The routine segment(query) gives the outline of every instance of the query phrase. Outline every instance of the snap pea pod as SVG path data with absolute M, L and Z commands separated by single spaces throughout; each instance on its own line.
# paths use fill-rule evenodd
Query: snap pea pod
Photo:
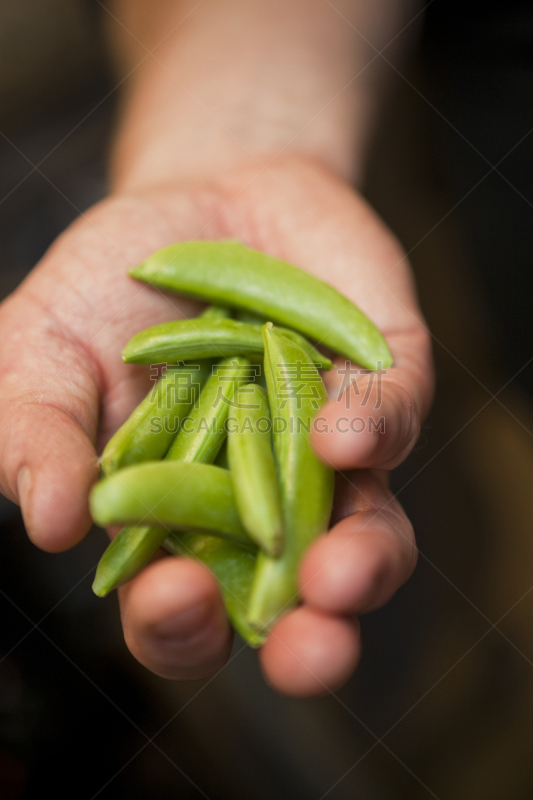
M 93 592 L 100 597 L 104 597 L 113 590 L 133 579 L 148 565 L 169 534 L 166 528 L 151 526 L 139 526 L 125 525 L 114 539 L 110 542 L 99 561 L 92 587 Z
M 165 543 L 165 547 L 171 554 L 194 558 L 208 567 L 218 581 L 229 618 L 234 628 L 251 647 L 258 647 L 264 643 L 265 635 L 251 627 L 247 621 L 248 599 L 255 569 L 256 558 L 254 554 L 236 545 L 232 542 L 210 535 L 187 532 L 178 535 L 171 533 Z
M 221 361 L 213 366 L 213 373 L 209 378 L 201 392 L 199 401 L 183 423 L 182 428 L 169 449 L 166 459 L 184 461 L 210 463 L 214 461 L 227 435 L 226 422 L 235 392 L 239 386 L 249 381 L 252 373 L 250 364 L 244 357 L 236 356 Z
M 297 572 L 301 557 L 311 542 L 321 533 L 327 530 L 332 505 L 334 473 L 317 458 L 310 446 L 309 432 L 314 416 L 327 397 L 319 374 L 304 352 L 296 345 L 277 333 L 276 329 L 269 323 L 262 328 L 265 339 L 265 368 L 271 412 L 274 420 L 274 448 L 279 474 L 285 526 L 285 545 L 281 557 L 276 559 L 264 553 L 259 554 L 250 598 L 248 622 L 259 630 L 267 630 L 283 612 L 296 602 L 298 593 Z
M 258 385 L 252 384 L 242 387 L 236 394 L 234 407 L 228 419 L 228 438 L 227 442 L 228 458 L 236 502 L 243 524 L 251 538 L 266 552 L 273 557 L 279 556 L 283 549 L 284 531 L 283 514 L 275 462 L 272 447 L 271 420 L 266 392 Z
M 191 241 L 180 243 L 164 248 L 130 271 L 132 277 L 158 287 L 212 302 L 251 310 L 274 322 L 288 326 L 325 345 L 363 367 L 371 369 L 390 367 L 392 358 L 385 340 L 378 329 L 361 310 L 331 286 L 295 266 L 257 251 L 249 249 L 234 241 L 209 242 L 205 241 Z
M 256 562 L 256 554 L 246 550 L 231 541 L 201 533 L 188 531 L 178 534 L 170 533 L 163 546 L 171 553 L 194 558 L 207 566 L 218 580 L 227 613 L 233 626 L 250 645 L 256 647 L 263 643 L 263 636 L 248 625 L 246 620 L 247 602 Z M 191 413 L 167 455 L 168 459 L 180 459 L 210 462 L 219 456 L 221 445 L 227 441 L 225 424 L 239 385 L 249 380 L 249 365 L 245 358 L 237 357 L 220 362 L 214 368 L 214 372 L 202 391 L 197 408 Z
M 110 440 L 102 455 L 101 462 L 104 474 L 109 474 L 127 465 L 147 460 L 156 460 L 165 454 L 181 423 L 198 398 L 199 390 L 211 371 L 211 362 L 205 361 L 198 364 L 168 370 L 157 385 Z M 164 528 L 145 526 L 125 526 L 107 547 L 98 564 L 92 588 L 97 596 L 104 597 L 111 591 L 135 577 L 151 560 L 166 538 L 167 532 Z M 215 319 L 227 318 L 231 315 L 228 309 L 216 306 L 208 306 L 202 313 L 202 318 Z M 161 413 L 163 409 L 170 412 L 163 420 Z M 171 384 L 174 373 L 176 385 Z M 184 376 L 188 382 L 184 384 Z
M 139 363 L 148 364 L 166 362 L 187 361 L 206 358 L 263 353 L 264 346 L 260 327 L 230 319 L 210 319 L 197 318 L 161 323 L 139 333 L 131 339 L 124 349 L 122 357 L 125 363 Z M 297 342 L 322 369 L 330 369 L 332 365 L 331 361 L 320 353 L 298 333 L 282 328 L 280 333 Z
M 168 528 L 172 530 L 199 531 L 226 537 L 251 550 L 256 550 L 241 523 L 235 503 L 230 475 L 227 470 L 207 464 L 170 461 L 148 462 L 128 467 L 104 479 L 93 487 L 90 498 L 91 513 L 96 523 L 102 526 L 117 524 L 135 524 L 144 523 Z
M 141 403 L 107 443 L 100 459 L 101 468 L 105 475 L 129 465 L 147 460 L 156 460 L 164 456 L 176 434 L 181 423 L 198 397 L 200 389 L 210 373 L 210 362 L 168 369 Z M 230 316 L 229 309 L 217 306 L 208 306 L 200 315 L 205 319 L 222 319 Z
M 145 398 L 108 442 L 99 461 L 103 472 L 108 475 L 126 466 L 143 461 L 157 460 L 164 456 L 176 434 L 182 421 L 188 414 L 199 393 L 200 387 L 207 377 L 210 367 L 208 363 L 194 365 L 186 365 L 168 369 Z
M 225 424 L 236 387 L 249 379 L 248 372 L 248 362 L 243 358 L 233 358 L 213 366 L 214 373 L 210 376 L 201 392 L 198 402 L 183 422 L 180 430 L 166 455 L 165 460 L 211 463 L 215 458 L 226 436 Z M 131 580 L 149 563 L 168 535 L 168 530 L 159 526 L 133 526 L 125 525 L 109 545 L 99 562 L 93 584 L 93 591 L 99 596 L 104 596 L 117 587 Z

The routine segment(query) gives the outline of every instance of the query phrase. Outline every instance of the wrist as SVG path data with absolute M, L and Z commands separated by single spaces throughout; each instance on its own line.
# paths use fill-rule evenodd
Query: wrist
M 316 125 L 309 125 L 305 130 L 300 116 L 292 109 L 271 110 L 264 119 L 260 113 L 243 115 L 238 109 L 226 108 L 196 115 L 189 112 L 183 125 L 177 126 L 168 120 L 148 131 L 136 125 L 134 115 L 125 120 L 116 142 L 112 160 L 111 187 L 114 192 L 134 191 L 146 186 L 169 183 L 184 184 L 204 179 L 211 179 L 247 167 L 256 168 L 259 173 L 279 160 L 291 157 L 315 160 L 349 181 L 357 181 L 359 170 L 358 155 L 363 148 L 357 144 L 357 134 L 350 122 L 350 109 L 337 109 L 337 117 L 322 118 Z
M 345 179 L 358 182 L 372 116 L 369 98 L 373 98 L 379 59 L 375 60 L 375 49 L 355 33 L 355 29 L 373 30 L 379 20 L 377 44 L 389 34 L 380 21 L 394 17 L 383 8 L 384 0 L 336 0 L 340 13 L 321 0 L 253 0 L 228 0 L 222 8 L 210 1 L 196 5 L 188 0 L 163 3 L 154 18 L 145 0 L 115 0 L 113 24 L 121 32 L 115 48 L 123 72 L 132 74 L 112 158 L 111 184 L 114 191 L 135 191 L 148 185 L 197 181 L 253 164 L 261 171 L 279 156 L 295 155 L 315 159 Z M 394 0 L 395 9 L 403 0 Z M 391 11 L 390 0 L 385 5 Z

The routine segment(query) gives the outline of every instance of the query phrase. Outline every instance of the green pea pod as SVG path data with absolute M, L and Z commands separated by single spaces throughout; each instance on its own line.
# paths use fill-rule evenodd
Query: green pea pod
M 200 561 L 213 573 L 219 584 L 228 616 L 234 628 L 251 647 L 259 647 L 264 643 L 265 635 L 251 627 L 247 621 L 248 599 L 253 579 L 256 560 L 255 555 L 227 540 L 209 535 L 189 532 L 176 535 L 171 533 L 165 543 L 165 548 L 174 555 L 190 557 Z
M 93 592 L 100 597 L 104 597 L 114 589 L 126 583 L 136 577 L 152 559 L 156 553 L 163 544 L 169 533 L 166 528 L 146 526 L 134 526 L 126 525 L 110 543 L 99 561 L 92 587 Z
M 249 626 L 246 620 L 247 602 L 256 562 L 256 555 L 230 541 L 214 536 L 188 531 L 178 535 L 171 532 L 164 545 L 171 553 L 194 558 L 207 566 L 214 574 L 220 586 L 226 610 L 233 626 L 249 644 L 256 647 L 263 643 L 263 636 Z M 203 389 L 197 406 L 187 420 L 167 455 L 168 459 L 210 462 L 219 456 L 221 447 L 226 441 L 226 425 L 228 414 L 234 403 L 234 396 L 239 385 L 250 379 L 250 366 L 244 358 L 237 357 L 219 362 L 213 369 L 213 374 Z
M 208 379 L 200 394 L 199 400 L 186 419 L 166 455 L 165 460 L 212 463 L 226 437 L 226 420 L 237 384 L 249 380 L 247 360 L 235 357 L 213 366 L 214 373 Z M 99 596 L 104 596 L 114 589 L 132 579 L 148 564 L 164 541 L 168 532 L 163 528 L 155 526 L 130 526 L 126 525 L 109 545 L 99 562 L 93 584 L 93 591 Z
M 108 442 L 99 461 L 104 474 L 108 475 L 126 466 L 144 461 L 157 460 L 164 456 L 176 434 L 181 423 L 198 397 L 201 385 L 208 376 L 210 365 L 206 363 L 195 365 L 186 365 L 168 369 L 146 397 Z
M 147 460 L 156 460 L 163 457 L 179 429 L 181 423 L 198 397 L 200 389 L 210 373 L 210 361 L 197 364 L 168 369 L 156 385 L 110 440 L 103 451 L 100 461 L 103 473 L 107 475 L 125 466 Z M 200 315 L 205 319 L 223 319 L 230 316 L 229 309 L 217 306 L 208 306 Z
M 235 500 L 244 526 L 252 540 L 271 556 L 276 558 L 282 552 L 284 535 L 283 513 L 276 469 L 272 447 L 271 420 L 266 392 L 259 385 L 251 384 L 240 389 L 235 396 L 235 406 L 228 420 L 228 458 L 233 484 Z
M 387 368 L 392 365 L 392 358 L 385 340 L 375 325 L 350 301 L 331 286 L 293 265 L 245 247 L 234 241 L 209 242 L 203 241 L 191 241 L 172 245 L 157 252 L 141 265 L 130 270 L 130 276 L 155 286 L 204 300 L 254 311 L 265 318 L 292 328 L 339 353 L 366 369 Z
M 184 461 L 210 463 L 214 461 L 227 435 L 226 422 L 236 389 L 251 379 L 252 368 L 244 357 L 235 357 L 223 360 L 213 366 L 213 373 L 209 378 L 201 392 L 199 401 L 183 423 L 181 430 L 168 451 L 167 459 Z
M 262 354 L 264 349 L 261 327 L 230 319 L 210 319 L 196 318 L 162 323 L 141 332 L 132 338 L 123 351 L 123 362 L 148 364 L 164 362 L 170 363 L 208 358 L 221 358 L 235 355 Z M 331 361 L 314 348 L 300 334 L 282 328 L 279 332 L 297 342 L 309 355 L 312 361 L 324 369 L 330 369 L 332 365 Z
M 184 402 L 184 384 L 179 385 L 174 398 L 165 398 L 165 407 L 177 401 L 183 404 L 183 416 L 180 409 L 180 418 L 173 421 L 172 426 L 168 425 L 168 418 L 162 420 L 159 412 L 150 417 L 150 394 L 110 442 L 102 457 L 105 464 L 103 472 L 109 474 L 117 469 L 112 467 L 113 460 L 119 467 L 145 460 L 157 460 L 159 454 L 155 451 L 150 452 L 147 459 L 138 457 L 156 445 L 148 434 L 144 449 L 135 445 L 147 431 L 155 434 L 161 425 L 167 424 L 168 432 L 175 436 L 176 429 L 198 398 L 200 385 L 204 383 L 211 371 L 211 361 L 199 362 L 198 368 L 194 365 L 187 366 L 191 374 L 197 378 L 197 385 L 190 393 L 190 402 L 187 409 Z M 98 564 L 92 588 L 97 596 L 104 597 L 112 590 L 134 578 L 151 560 L 168 534 L 165 529 L 148 526 L 125 526 L 107 547 Z M 213 319 L 227 318 L 231 315 L 228 309 L 216 306 L 208 306 L 202 313 L 202 318 Z M 160 403 L 158 398 L 152 405 L 158 407 Z
M 197 531 L 223 536 L 250 550 L 256 550 L 240 521 L 234 499 L 231 479 L 227 470 L 206 464 L 169 461 L 148 462 L 126 468 L 101 481 L 93 487 L 90 498 L 91 512 L 96 523 L 102 526 L 117 524 L 135 524 L 144 523 L 174 530 Z
M 276 559 L 260 552 L 250 598 L 248 622 L 259 630 L 268 630 L 280 615 L 298 600 L 297 573 L 302 555 L 313 540 L 321 533 L 327 530 L 332 506 L 334 473 L 317 458 L 310 445 L 309 434 L 313 419 L 320 406 L 327 398 L 320 375 L 305 353 L 295 344 L 277 333 L 269 322 L 263 329 L 265 340 L 265 370 L 274 429 L 274 449 L 279 473 L 285 526 L 285 545 L 281 557 Z

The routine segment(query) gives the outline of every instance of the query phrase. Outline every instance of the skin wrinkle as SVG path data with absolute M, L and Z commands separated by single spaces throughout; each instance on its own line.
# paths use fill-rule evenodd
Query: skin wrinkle
M 213 602 L 210 614 L 206 615 L 206 621 L 201 625 L 194 629 L 183 632 L 176 626 L 178 630 L 167 635 L 162 635 L 152 631 L 149 633 L 149 637 L 156 643 L 157 650 L 162 654 L 168 652 L 170 664 L 177 650 L 192 650 L 197 649 L 205 645 L 210 646 L 212 638 L 216 639 L 219 632 L 219 619 L 212 613 L 215 609 L 215 605 Z M 227 641 L 229 631 L 229 627 L 224 637 Z
M 300 580 L 300 587 L 305 600 L 331 613 L 347 611 L 363 613 L 378 608 L 387 602 L 412 572 L 417 562 L 418 553 L 411 528 L 408 543 L 406 533 L 400 537 L 397 527 L 389 524 L 384 515 L 371 514 L 369 521 L 358 530 L 353 528 L 363 521 L 355 515 L 351 521 L 353 526 L 344 525 L 342 530 L 332 530 L 330 534 L 320 539 L 311 551 L 310 557 L 312 564 L 317 557 L 317 547 L 321 555 L 321 565 L 307 579 L 303 577 L 309 569 L 309 560 L 303 564 Z M 338 593 L 341 588 L 335 577 L 335 564 L 339 558 L 343 558 L 345 567 L 347 558 L 353 557 L 347 547 L 356 543 L 359 534 L 363 535 L 363 542 L 368 543 L 371 534 L 375 553 L 376 533 L 383 542 L 389 541 L 391 545 L 385 554 L 382 549 L 378 561 L 374 563 L 374 574 L 367 583 L 363 601 L 359 599 L 354 609 L 350 593 L 339 606 L 338 599 L 330 606 L 331 597 L 338 598 Z M 374 520 L 380 524 L 373 532 L 368 527 Z M 335 550 L 328 556 L 332 542 L 330 538 L 335 538 Z M 398 542 L 402 545 L 400 552 L 396 554 Z M 402 517 L 401 524 L 405 528 L 406 519 Z M 328 585 L 333 579 L 333 583 L 328 591 Z M 330 561 L 332 566 L 328 573 Z M 316 584 L 319 579 L 318 590 Z
M 397 371 L 392 368 L 384 378 L 382 390 L 385 395 L 387 387 L 393 388 L 398 402 L 394 406 L 400 409 L 400 427 L 395 434 L 395 442 L 405 442 L 400 451 L 395 446 L 393 456 L 385 460 L 380 464 L 381 468 L 391 468 L 403 460 L 403 456 L 410 451 L 420 436 L 421 418 L 416 396 L 411 394 L 404 386 Z M 354 418 L 358 415 L 364 414 L 364 410 L 358 401 L 360 397 L 364 397 L 367 386 L 373 380 L 371 375 L 363 377 L 357 386 L 358 394 L 352 387 L 347 387 L 343 396 L 346 399 L 346 392 L 352 392 L 354 410 L 345 410 L 346 400 L 342 409 L 343 398 L 330 400 L 327 407 L 326 413 L 337 417 L 344 412 L 350 417 Z M 375 444 L 371 453 L 372 459 L 374 450 L 383 446 L 389 453 L 392 445 L 387 438 L 383 439 L 383 434 L 377 434 L 372 438 Z M 340 384 L 340 376 L 333 375 L 331 379 L 333 386 Z M 318 442 L 316 434 L 313 441 Z M 376 388 L 372 394 L 376 395 Z M 336 372 L 335 368 L 332 372 Z
M 407 569 L 407 575 L 412 574 L 418 559 L 418 550 L 416 546 L 412 525 L 406 517 L 400 505 L 389 492 L 383 493 L 383 487 L 375 489 L 375 481 L 380 479 L 380 470 L 363 470 L 364 486 L 354 495 L 349 495 L 341 481 L 346 478 L 345 473 L 338 473 L 336 483 L 335 504 L 348 504 L 348 509 L 344 508 L 340 520 L 336 513 L 332 525 L 333 536 L 339 523 L 352 517 L 354 522 L 360 519 L 359 514 L 364 513 L 371 513 L 370 522 L 383 520 L 386 525 L 380 525 L 380 532 L 393 540 L 393 544 L 398 541 L 398 532 L 402 531 L 400 541 L 404 553 L 409 554 Z
M 159 231 L 157 239 L 157 248 L 173 243 L 176 229 L 177 219 L 184 225 L 186 225 L 177 213 L 178 209 L 194 217 L 190 210 L 196 208 L 196 204 L 178 183 L 169 181 L 158 184 L 148 185 L 126 194 L 111 194 L 107 200 L 112 204 L 125 204 L 127 209 L 130 203 L 139 208 L 139 222 L 144 226 L 149 225 Z M 143 249 L 145 249 L 145 257 L 149 256 L 153 251 L 145 247 L 143 241 Z M 146 212 L 150 213 L 151 219 L 146 219 Z M 171 209 L 168 205 L 169 201 L 174 204 Z M 180 203 L 176 198 L 185 201 Z
M 64 344 L 66 350 L 74 352 L 73 360 L 80 362 L 80 373 L 91 377 L 95 391 L 95 397 L 100 396 L 103 391 L 104 381 L 103 371 L 98 358 L 89 345 L 83 342 L 75 332 L 64 324 L 53 309 L 35 292 L 30 291 L 28 298 L 41 311 L 46 322 L 45 337 L 56 337 L 59 342 Z
M 21 468 L 26 465 L 22 464 L 14 471 L 9 471 L 7 475 L 7 482 L 5 478 L 1 480 L 1 488 L 2 492 L 7 498 L 13 502 L 18 502 L 18 478 Z M 12 435 L 12 427 L 17 418 L 22 417 L 21 409 L 17 409 L 12 412 L 12 416 L 6 424 L 2 426 L 1 432 L 3 436 L 0 440 L 0 460 L 2 464 L 6 464 L 5 451 L 9 452 L 9 442 Z
M 405 575 L 405 581 L 411 575 L 415 568 L 418 560 L 418 550 L 416 546 L 413 528 L 403 513 L 390 506 L 382 512 L 382 517 L 388 525 L 387 529 L 380 532 L 389 539 L 394 539 L 394 544 L 398 539 L 398 532 L 402 531 L 400 538 L 401 547 L 396 557 L 398 561 L 404 561 L 404 566 L 402 570 L 402 575 Z M 397 548 L 392 547 L 392 555 Z
M 62 414 L 70 420 L 76 428 L 80 427 L 90 440 L 92 439 L 90 431 L 86 430 L 75 414 L 66 407 L 59 403 L 51 400 L 44 400 L 40 401 L 29 401 L 26 403 L 21 404 L 20 408 L 22 409 L 30 407 L 48 408 L 52 411 L 56 411 Z
M 160 619 L 152 613 L 147 617 L 144 605 L 141 615 L 130 615 L 131 607 L 138 605 L 139 588 L 156 580 L 153 566 L 149 567 L 134 581 L 119 590 L 121 613 L 126 643 L 135 657 L 159 675 L 171 679 L 191 679 L 206 677 L 223 664 L 229 656 L 233 639 L 221 602 L 220 591 L 211 573 L 204 566 L 192 561 L 190 567 L 200 580 L 200 590 L 196 587 L 194 605 L 184 606 L 182 579 L 178 580 L 178 571 L 182 577 L 186 559 L 175 561 L 167 558 L 153 594 L 157 602 L 167 607 L 172 602 L 172 598 L 179 598 L 179 608 L 172 613 L 179 624 L 180 611 L 185 611 L 185 620 L 192 608 L 203 607 L 206 611 L 206 623 L 201 626 L 186 624 L 186 632 L 180 632 L 178 624 L 175 635 L 161 636 L 157 634 Z M 202 674 L 182 663 L 187 652 L 201 651 L 203 645 L 207 646 L 210 657 L 202 662 Z M 225 641 L 223 648 L 212 648 L 217 639 Z M 185 580 L 190 585 L 190 574 Z M 176 667 L 176 656 L 181 664 Z M 126 601 L 132 593 L 133 599 Z M 217 654 L 213 655 L 213 649 L 217 650 Z M 211 614 L 207 613 L 211 606 Z
M 198 670 L 196 666 L 191 668 L 186 665 L 176 666 L 176 650 L 181 651 L 181 659 L 188 650 L 201 649 L 202 644 L 210 644 L 210 640 L 213 634 L 213 630 L 204 627 L 188 641 L 185 636 L 181 641 L 179 636 L 174 641 L 175 647 L 161 647 L 153 637 L 149 637 L 143 632 L 125 635 L 125 642 L 132 655 L 141 663 L 160 677 L 172 680 L 183 680 L 200 679 L 208 676 L 222 665 L 229 655 L 230 644 L 225 645 L 222 657 L 219 653 L 214 656 L 210 654 L 210 658 L 206 661 L 202 661 L 202 669 Z M 151 641 L 152 645 L 147 647 L 147 643 Z
M 384 497 L 382 491 L 376 489 L 372 482 L 372 474 L 375 470 L 352 470 L 336 473 L 335 481 L 334 507 L 331 522 L 332 528 L 345 519 L 353 516 L 358 513 L 369 512 L 376 512 L 380 507 L 376 501 L 378 497 Z M 356 491 L 352 490 L 355 484 L 358 487 Z M 383 500 L 382 506 L 385 506 L 387 501 Z M 369 488 L 366 484 L 370 484 Z
M 223 653 L 206 660 L 202 660 L 200 667 L 196 666 L 181 666 L 177 669 L 175 665 L 163 665 L 158 662 L 153 662 L 146 660 L 138 659 L 142 664 L 160 678 L 168 680 L 191 681 L 196 681 L 203 680 L 210 677 L 224 666 L 228 660 L 231 653 L 231 641 L 225 646 Z
M 13 436 L 13 425 L 17 419 L 24 417 L 24 411 L 29 407 L 34 406 L 40 408 L 47 409 L 52 413 L 60 412 L 77 430 L 80 424 L 60 405 L 49 402 L 28 401 L 27 403 L 20 404 L 9 423 L 3 429 L 6 433 L 3 438 L 1 453 L 3 464 L 14 462 L 8 472 L 9 481 L 8 492 L 4 492 L 7 484 L 3 483 L 3 492 L 15 502 L 18 502 L 18 481 L 21 470 L 28 466 L 20 446 L 20 437 L 17 436 L 16 440 L 11 445 L 11 440 Z M 89 449 L 78 437 L 74 437 L 86 450 L 94 460 L 95 474 L 96 478 L 97 459 L 94 449 Z M 63 451 L 56 451 L 53 455 L 60 455 Z
M 410 452 L 420 435 L 421 424 L 420 417 L 415 398 L 399 383 L 392 378 L 388 382 L 400 396 L 400 403 L 404 411 L 400 415 L 401 424 L 396 436 L 396 442 L 406 442 L 399 452 L 396 446 L 394 455 L 379 465 L 383 468 L 391 468 L 401 462 L 405 454 Z M 386 445 L 388 451 L 391 445 Z
M 23 391 L 14 397 L 15 403 L 10 404 L 12 409 L 16 404 L 16 411 L 10 420 L 5 424 L 4 429 L 13 433 L 13 424 L 31 407 L 47 408 L 65 415 L 76 427 L 80 426 L 89 439 L 94 439 L 96 431 L 96 423 L 92 409 L 94 405 L 94 400 L 98 395 L 98 389 L 93 385 L 94 392 L 92 397 L 88 390 L 75 397 L 76 405 L 69 409 L 68 405 L 58 400 L 38 398 L 41 393 L 39 388 L 32 389 L 25 387 Z M 18 480 L 20 472 L 27 464 L 23 462 L 18 464 L 11 473 L 11 478 L 8 488 L 8 495 L 16 501 L 18 494 Z M 4 443 L 2 449 L 3 461 L 6 457 L 5 452 L 11 453 L 10 458 L 14 458 L 16 463 L 21 458 L 20 451 L 20 444 L 18 439 L 11 444 Z M 2 372 L 16 385 L 19 381 L 16 373 L 4 366 Z M 57 336 L 70 348 L 69 341 L 62 332 L 57 331 Z M 76 385 L 72 379 L 73 375 L 69 375 L 69 379 L 67 383 L 71 386 Z M 86 380 L 79 380 L 78 389 L 82 389 Z M 72 404 L 73 397 L 72 392 L 68 392 L 67 396 Z M 4 379 L 4 394 L 6 390 L 6 383 Z M 80 370 L 79 375 L 87 375 Z M 64 388 L 60 395 L 64 397 Z M 46 334 L 50 335 L 51 329 Z M 35 298 L 31 299 L 35 304 Z M 63 379 L 63 388 L 65 383 Z
M 151 205 L 157 213 L 165 215 L 168 219 L 169 229 L 173 229 L 175 222 L 173 211 L 161 202 L 161 189 L 164 197 L 166 188 L 171 199 L 178 197 L 187 198 L 187 206 L 191 205 L 193 209 L 199 212 L 204 226 L 215 224 L 215 230 L 210 234 L 204 229 L 198 237 L 202 239 L 231 237 L 231 229 L 229 225 L 222 224 L 227 203 L 233 198 L 226 199 L 223 193 L 213 180 L 212 184 L 206 181 L 206 185 L 194 186 L 186 192 L 184 187 L 176 191 L 172 185 L 161 185 L 158 193 L 152 195 L 153 199 Z M 169 240 L 169 244 L 174 243 L 175 239 Z

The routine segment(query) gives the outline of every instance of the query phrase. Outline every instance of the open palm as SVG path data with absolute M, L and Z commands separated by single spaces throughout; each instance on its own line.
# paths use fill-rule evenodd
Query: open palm
M 275 626 L 260 654 L 265 676 L 278 690 L 295 695 L 312 695 L 340 685 L 355 668 L 359 652 L 359 634 L 355 614 L 382 605 L 408 577 L 417 559 L 410 523 L 387 489 L 386 471 L 400 462 L 412 448 L 431 400 L 432 378 L 428 337 L 417 307 L 409 272 L 398 244 L 373 212 L 350 188 L 317 164 L 289 158 L 265 170 L 247 168 L 219 180 L 180 187 L 162 186 L 131 196 L 114 196 L 92 209 L 61 236 L 26 281 L 0 308 L 0 409 L 1 491 L 20 504 L 29 536 L 40 548 L 58 552 L 76 544 L 89 529 L 88 492 L 98 476 L 97 452 L 147 392 L 151 379 L 146 368 L 121 364 L 120 351 L 133 334 L 155 323 L 196 314 L 199 305 L 139 284 L 128 277 L 127 270 L 163 246 L 181 240 L 235 238 L 245 244 L 294 263 L 330 283 L 360 306 L 385 334 L 394 358 L 394 367 L 369 386 L 370 376 L 358 375 L 356 386 L 340 395 L 345 373 L 343 360 L 327 377 L 331 400 L 321 413 L 326 423 L 313 434 L 313 443 L 322 460 L 345 473 L 339 479 L 334 528 L 311 547 L 302 565 L 300 580 L 303 603 Z M 232 639 L 216 583 L 208 571 L 196 562 L 168 557 L 158 560 L 120 591 L 125 638 L 134 656 L 156 673 L 171 678 L 199 678 L 213 673 L 228 657 Z M 366 424 L 377 415 L 385 421 L 379 426 Z

